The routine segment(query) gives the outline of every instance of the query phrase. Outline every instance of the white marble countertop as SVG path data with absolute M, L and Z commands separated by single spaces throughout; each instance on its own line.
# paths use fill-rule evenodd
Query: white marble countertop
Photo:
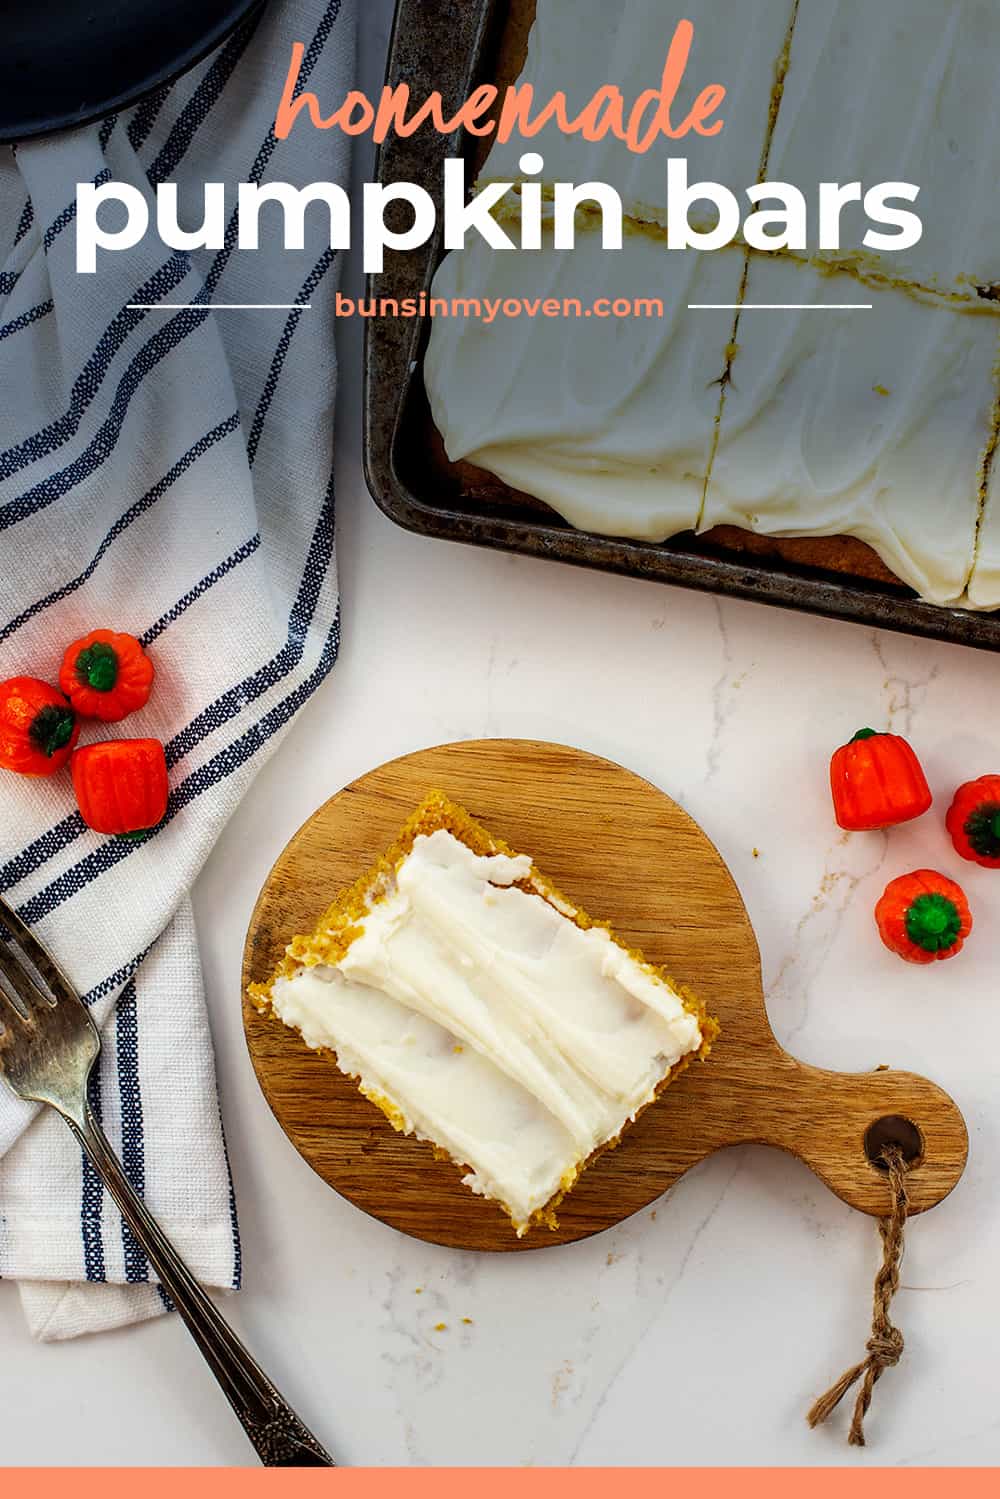
M 1000 1208 L 990 1172 L 1000 1129 L 996 1078 L 1000 1015 L 994 956 L 1000 929 L 1000 876 L 960 862 L 944 836 L 942 813 L 957 782 L 1000 766 L 1000 708 L 991 656 L 638 582 L 414 538 L 385 521 L 366 494 L 359 461 L 359 329 L 346 328 L 343 344 L 338 516 L 344 623 L 342 658 L 226 831 L 195 891 L 244 1238 L 246 1291 L 229 1303 L 234 1323 L 317 1432 L 347 1464 L 991 1464 L 1000 1461 L 995 1352 L 1000 1305 Z M 971 1165 L 951 1200 L 912 1224 L 896 1314 L 908 1343 L 902 1365 L 879 1384 L 865 1453 L 846 1448 L 847 1412 L 816 1433 L 803 1420 L 810 1400 L 864 1350 L 878 1250 L 874 1223 L 843 1206 L 796 1160 L 763 1148 L 740 1148 L 704 1163 L 651 1211 L 588 1243 L 515 1257 L 462 1254 L 407 1240 L 363 1216 L 315 1177 L 282 1135 L 259 1092 L 243 1045 L 239 999 L 240 948 L 256 891 L 288 836 L 326 796 L 372 765 L 425 744 L 490 735 L 539 737 L 580 745 L 628 765 L 669 791 L 703 825 L 731 866 L 759 936 L 771 1020 L 780 1040 L 806 1061 L 857 1071 L 885 1062 L 929 1074 L 957 1097 L 971 1126 Z M 4 1464 L 221 1464 L 247 1461 L 245 1443 L 175 1317 L 76 1345 L 34 1346 L 24 1332 L 14 1287 L 0 1285 L 0 1384 Z M 865 722 L 911 735 L 940 800 L 928 818 L 892 833 L 841 837 L 832 823 L 825 771 L 830 750 Z M 929 863 L 964 881 L 979 925 L 961 959 L 926 971 L 901 964 L 878 944 L 870 912 L 888 877 Z M 364 73 L 374 83 L 382 65 L 389 4 L 368 6 Z

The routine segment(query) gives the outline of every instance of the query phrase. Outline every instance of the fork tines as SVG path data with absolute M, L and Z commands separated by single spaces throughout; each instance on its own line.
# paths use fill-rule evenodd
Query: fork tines
M 0 898 L 0 998 L 6 998 L 24 1019 L 28 1017 L 39 1004 L 51 1008 L 73 991 L 57 966 L 23 921 L 7 903 Z

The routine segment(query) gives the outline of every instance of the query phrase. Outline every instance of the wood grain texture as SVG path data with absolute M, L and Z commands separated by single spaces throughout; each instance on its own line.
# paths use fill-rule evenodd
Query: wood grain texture
M 423 750 L 375 769 L 334 796 L 297 832 L 273 868 L 252 915 L 244 956 L 243 984 L 267 979 L 292 934 L 310 930 L 337 890 L 371 864 L 429 788 L 440 788 L 517 849 L 528 853 L 569 897 L 702 996 L 723 1027 L 709 1061 L 694 1064 L 642 1115 L 620 1144 L 589 1167 L 560 1210 L 557 1230 L 537 1229 L 518 1242 L 501 1210 L 466 1190 L 454 1165 L 434 1159 L 429 1146 L 398 1134 L 329 1059 L 309 1051 L 292 1031 L 243 1004 L 248 1047 L 264 1094 L 292 1143 L 325 1180 L 366 1212 L 408 1234 L 436 1243 L 479 1250 L 520 1250 L 573 1241 L 597 1233 L 650 1204 L 692 1166 L 716 1150 L 741 1142 L 769 1143 L 799 1156 L 843 1201 L 871 1215 L 887 1210 L 886 1176 L 865 1157 L 864 1140 L 869 1126 L 884 1116 L 903 1116 L 918 1127 L 924 1151 L 909 1175 L 913 1212 L 933 1207 L 954 1188 L 965 1166 L 968 1142 L 963 1118 L 948 1095 L 924 1078 L 891 1069 L 850 1076 L 805 1066 L 778 1047 L 766 1017 L 757 944 L 738 890 L 717 850 L 687 814 L 657 788 L 620 766 L 572 748 L 528 741 L 490 739 Z

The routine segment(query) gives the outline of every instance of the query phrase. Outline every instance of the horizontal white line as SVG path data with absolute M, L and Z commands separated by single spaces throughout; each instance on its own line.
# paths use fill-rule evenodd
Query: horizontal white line
M 873 310 L 873 304 L 759 304 L 743 303 L 741 304 L 688 304 L 688 310 L 858 310 Z
M 128 310 L 292 310 L 296 309 L 310 310 L 312 304 L 307 303 L 279 304 L 229 304 L 207 303 L 190 304 L 168 303 L 159 302 L 155 304 L 127 304 Z

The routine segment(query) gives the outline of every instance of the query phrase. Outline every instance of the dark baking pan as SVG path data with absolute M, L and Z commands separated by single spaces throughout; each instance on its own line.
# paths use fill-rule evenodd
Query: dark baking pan
M 401 526 L 422 534 L 592 567 L 988 650 L 1000 650 L 1000 616 L 927 604 L 890 576 L 866 546 L 847 538 L 820 547 L 814 542 L 777 541 L 729 531 L 697 537 L 688 532 L 660 545 L 613 538 L 571 528 L 547 507 L 465 464 L 449 465 L 431 419 L 422 381 L 422 357 L 428 331 L 424 319 L 372 318 L 365 331 L 364 461 L 368 487 L 382 510 Z M 477 82 L 502 80 L 510 0 L 399 0 L 389 57 L 387 80 L 408 82 L 417 100 L 439 89 L 447 112 L 454 112 Z M 426 129 L 406 140 L 391 138 L 379 153 L 377 171 L 382 182 L 407 181 L 422 185 L 440 206 L 443 158 L 454 148 L 448 138 Z M 369 295 L 403 300 L 427 289 L 442 254 L 439 241 L 419 250 L 387 255 L 384 273 L 370 280 Z M 817 556 L 835 560 L 835 567 L 814 565 Z
M 137 100 L 160 85 L 185 71 L 221 43 L 249 12 L 262 6 L 266 0 L 41 0 L 0 0 L 0 141 L 17 141 L 101 118 Z

